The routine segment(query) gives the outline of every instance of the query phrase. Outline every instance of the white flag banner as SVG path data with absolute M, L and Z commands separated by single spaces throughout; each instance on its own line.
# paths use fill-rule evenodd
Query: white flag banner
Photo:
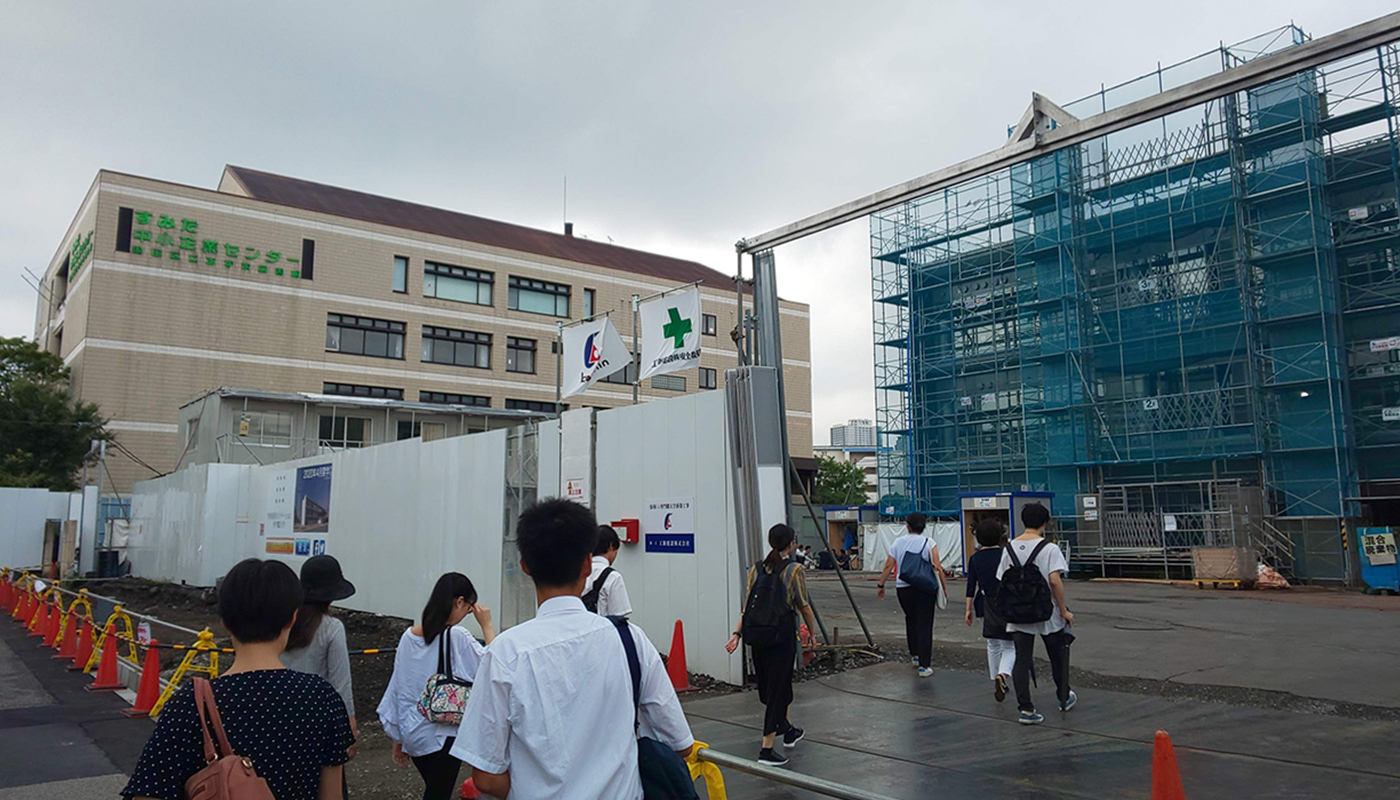
M 644 303 L 640 307 L 641 352 L 639 381 L 651 376 L 689 369 L 699 365 L 701 352 L 701 306 L 698 286 Z
M 586 390 L 594 380 L 605 378 L 627 367 L 630 360 L 629 351 L 608 317 L 602 318 L 565 329 L 562 336 L 563 362 L 561 379 L 561 396 L 566 398 Z

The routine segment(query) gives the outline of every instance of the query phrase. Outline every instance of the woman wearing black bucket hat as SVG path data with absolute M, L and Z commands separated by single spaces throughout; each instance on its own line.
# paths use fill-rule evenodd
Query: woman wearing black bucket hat
M 355 586 L 344 578 L 339 561 L 330 555 L 318 555 L 307 559 L 301 567 L 300 578 L 304 592 L 304 601 L 293 624 L 281 661 L 289 669 L 318 675 L 328 681 L 342 698 L 353 730 L 358 736 L 345 628 L 342 623 L 329 614 L 330 603 L 345 599 L 355 594 Z M 353 745 L 350 750 L 352 758 L 356 749 Z

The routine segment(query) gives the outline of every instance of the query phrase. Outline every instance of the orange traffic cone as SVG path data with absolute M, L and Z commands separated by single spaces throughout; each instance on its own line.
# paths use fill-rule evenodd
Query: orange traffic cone
M 46 635 L 49 615 L 47 604 L 42 601 L 37 601 L 34 613 L 28 625 L 30 636 L 37 636 L 41 637 Z
M 475 786 L 473 778 L 467 778 L 462 785 L 460 795 L 463 800 L 477 800 L 482 797 L 481 793 Z
M 18 592 L 15 601 L 13 608 L 11 610 L 11 616 L 16 619 L 25 619 L 24 615 L 27 604 L 28 592 Z
M 78 641 L 78 645 L 72 663 L 68 668 L 71 671 L 80 671 L 85 669 L 88 662 L 91 658 L 94 646 L 93 629 L 90 620 L 84 619 L 82 629 Z
M 117 669 L 117 637 L 115 631 L 115 625 L 109 625 L 106 634 L 99 663 L 94 682 L 84 688 L 88 691 L 94 692 L 101 691 L 113 691 L 126 688 L 124 684 L 120 682 Z
M 12 590 L 11 582 L 7 578 L 0 581 L 0 610 L 8 612 L 11 608 Z
M 51 658 L 55 659 L 70 660 L 77 654 L 77 639 L 78 615 L 70 613 L 67 625 L 63 626 L 63 631 L 59 638 L 57 653 Z
M 160 695 L 160 665 L 156 640 L 152 639 L 147 647 L 145 662 L 143 667 L 135 701 L 132 708 L 123 710 L 122 713 L 129 718 L 141 718 L 148 717 Z
M 1172 743 L 1167 732 L 1159 729 L 1155 735 L 1154 744 L 1151 800 L 1185 800 L 1184 788 L 1181 779 Z
M 62 610 L 61 605 L 56 602 L 50 616 L 49 628 L 44 640 L 44 645 L 52 649 L 57 649 L 59 645 L 58 638 L 60 630 L 63 626 L 63 619 L 65 615 Z
M 689 683 L 683 634 L 682 622 L 677 620 L 674 631 L 672 644 L 666 661 L 667 673 L 675 690 L 679 692 L 692 691 L 696 690 Z

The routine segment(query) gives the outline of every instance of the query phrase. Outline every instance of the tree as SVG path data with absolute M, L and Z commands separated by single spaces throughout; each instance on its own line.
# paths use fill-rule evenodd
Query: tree
M 70 371 L 57 356 L 39 349 L 36 344 L 21 338 L 0 338 L 0 486 L 41 487 L 57 491 L 70 491 L 78 488 L 77 474 L 90 452 L 93 439 L 111 439 L 96 404 L 79 402 L 69 396 Z
M 820 456 L 813 498 L 814 503 L 826 505 L 864 505 L 867 500 L 867 486 L 865 473 L 853 463 L 826 456 Z

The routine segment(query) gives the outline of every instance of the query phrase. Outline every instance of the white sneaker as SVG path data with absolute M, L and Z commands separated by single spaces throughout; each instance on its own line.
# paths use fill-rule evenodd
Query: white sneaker
M 918 675 L 923 678 L 930 677 L 934 675 L 934 670 L 929 667 L 922 667 L 918 669 Z

